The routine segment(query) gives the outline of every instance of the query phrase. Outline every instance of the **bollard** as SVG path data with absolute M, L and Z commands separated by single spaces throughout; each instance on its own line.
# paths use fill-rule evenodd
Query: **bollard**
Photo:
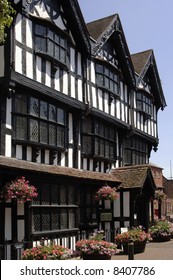
M 128 259 L 130 260 L 134 260 L 134 243 L 132 239 L 129 239 L 128 244 Z

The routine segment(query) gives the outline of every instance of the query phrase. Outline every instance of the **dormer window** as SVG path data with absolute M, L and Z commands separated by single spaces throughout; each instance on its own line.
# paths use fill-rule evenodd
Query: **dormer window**
M 36 53 L 39 53 L 48 57 L 58 62 L 65 64 L 67 63 L 67 42 L 66 38 L 61 35 L 61 34 L 56 32 L 52 29 L 50 27 L 38 24 L 36 24 L 35 27 L 35 49 Z
M 112 71 L 107 67 L 104 65 L 100 64 L 96 64 L 96 79 L 98 87 L 100 87 L 106 90 L 115 94 L 119 94 L 119 90 L 118 75 Z
M 147 96 L 143 93 L 141 92 L 137 92 L 136 99 L 136 105 L 138 110 L 143 112 L 147 114 L 147 115 L 151 115 L 151 98 Z

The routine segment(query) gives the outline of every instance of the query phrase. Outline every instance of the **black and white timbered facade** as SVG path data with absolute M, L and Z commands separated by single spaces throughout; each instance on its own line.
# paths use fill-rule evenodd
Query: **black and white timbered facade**
M 15 0 L 14 5 L 16 13 L 13 23 L 8 33 L 5 44 L 0 47 L 1 64 L 0 69 L 0 142 L 0 167 L 1 188 L 9 181 L 19 176 L 26 176 L 29 181 L 37 187 L 40 196 L 32 202 L 25 205 L 17 205 L 12 201 L 0 203 L 2 224 L 0 231 L 0 244 L 6 240 L 11 241 L 31 240 L 46 236 L 71 235 L 80 228 L 86 230 L 99 225 L 99 207 L 94 199 L 95 191 L 106 182 L 112 186 L 119 186 L 121 182 L 111 171 L 121 167 L 145 164 L 149 162 L 150 153 L 152 149 L 156 150 L 158 144 L 157 115 L 159 108 L 163 109 L 166 105 L 153 51 L 149 50 L 136 54 L 130 55 L 128 47 L 118 14 L 86 24 L 84 20 L 77 0 L 35 0 L 31 1 L 23 0 Z M 134 204 L 135 194 L 131 195 L 132 185 L 120 194 L 125 198 L 116 203 L 120 210 L 116 210 L 119 215 L 113 215 L 113 227 L 115 221 L 116 227 L 133 225 Z M 121 216 L 124 210 L 125 216 L 124 221 Z M 66 241 L 64 236 L 64 246 Z

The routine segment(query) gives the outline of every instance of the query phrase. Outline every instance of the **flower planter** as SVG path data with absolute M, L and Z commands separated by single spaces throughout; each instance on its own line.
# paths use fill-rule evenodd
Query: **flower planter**
M 83 260 L 110 260 L 111 258 L 111 256 L 105 255 L 93 254 L 90 254 L 83 256 Z
M 134 242 L 134 254 L 143 253 L 145 251 L 146 243 L 146 242 L 142 243 L 139 243 L 135 244 Z M 125 254 L 128 254 L 128 243 L 124 243 L 123 246 L 123 250 Z
M 170 241 L 171 237 L 171 233 L 170 235 L 162 236 L 153 236 L 152 238 L 153 242 L 165 242 Z

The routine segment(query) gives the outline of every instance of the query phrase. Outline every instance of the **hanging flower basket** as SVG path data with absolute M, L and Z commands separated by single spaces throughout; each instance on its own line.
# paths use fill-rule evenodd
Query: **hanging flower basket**
M 110 188 L 112 187 L 105 185 L 107 186 L 102 186 L 96 193 L 95 199 L 96 198 L 98 200 L 107 200 L 114 201 L 114 200 L 118 199 L 119 196 L 117 192 L 115 186 L 114 188 Z
M 14 180 L 15 181 L 8 182 L 2 190 L 1 195 L 0 194 L 1 201 L 11 199 L 16 199 L 18 203 L 25 203 L 26 201 L 30 201 L 34 198 L 38 196 L 37 189 L 33 186 L 28 183 L 30 182 L 26 180 L 25 177 L 21 177 Z

